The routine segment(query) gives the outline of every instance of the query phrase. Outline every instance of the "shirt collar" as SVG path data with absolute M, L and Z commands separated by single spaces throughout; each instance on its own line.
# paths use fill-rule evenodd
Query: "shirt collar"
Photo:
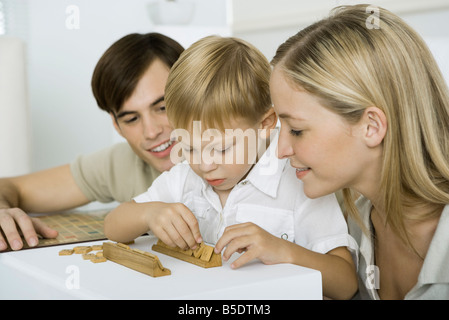
M 268 195 L 274 198 L 277 196 L 278 186 L 279 186 L 284 168 L 288 161 L 287 159 L 278 159 L 276 155 L 279 135 L 279 131 L 276 128 L 276 131 L 272 138 L 269 146 L 262 156 L 252 169 L 245 180 L 249 181 L 253 186 Z
M 447 268 L 447 263 L 449 260 L 449 251 L 446 246 L 449 242 L 449 205 L 446 205 L 442 213 L 437 227 L 428 250 L 422 267 L 418 277 L 418 284 L 449 283 L 449 268 Z M 374 249 L 372 239 L 366 235 L 362 235 L 360 246 L 360 253 L 366 260 L 366 264 L 374 263 Z M 368 199 L 361 197 L 357 204 L 360 212 L 363 213 L 362 218 L 364 224 L 372 234 L 373 230 L 370 219 L 370 211 L 371 203 Z
M 427 252 L 418 280 L 418 282 L 425 284 L 426 283 L 449 283 L 449 269 L 447 266 L 449 259 L 449 251 L 447 247 L 449 242 L 449 205 L 446 205 L 443 210 L 433 237 Z

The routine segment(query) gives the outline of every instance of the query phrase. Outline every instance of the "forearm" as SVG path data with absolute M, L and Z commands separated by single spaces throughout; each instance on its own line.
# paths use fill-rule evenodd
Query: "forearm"
M 325 254 L 318 253 L 304 248 L 291 242 L 286 242 L 287 247 L 286 262 L 306 267 L 320 271 L 322 275 L 323 289 L 323 295 L 333 299 L 349 299 L 357 292 L 357 276 L 353 265 L 351 256 L 348 250 L 344 247 L 337 248 Z
M 0 206 L 16 207 L 21 209 L 26 212 L 48 212 L 65 210 L 77 207 L 90 202 L 82 192 L 74 180 L 68 165 L 58 167 L 26 175 L 0 180 Z
M 119 242 L 129 242 L 149 231 L 148 225 L 145 221 L 145 216 L 148 209 L 148 203 L 139 204 L 133 201 L 123 203 L 109 213 L 104 220 L 104 232 L 108 239 Z
M 6 209 L 11 208 L 18 207 L 19 203 L 19 192 L 14 184 L 8 179 L 4 178 L 5 179 L 0 179 L 0 209 Z

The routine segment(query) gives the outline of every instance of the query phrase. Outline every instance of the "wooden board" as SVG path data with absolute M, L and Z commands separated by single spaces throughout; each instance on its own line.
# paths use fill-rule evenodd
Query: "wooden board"
M 170 275 L 171 271 L 168 269 L 163 267 L 157 256 L 145 251 L 137 249 L 132 249 L 128 246 L 120 243 L 104 242 L 103 245 L 103 256 L 109 260 L 145 274 L 155 277 Z
M 87 212 L 76 212 L 76 211 L 52 214 L 37 216 L 33 217 L 40 219 L 50 227 L 58 231 L 58 236 L 54 239 L 49 239 L 39 238 L 39 244 L 35 247 L 29 247 L 22 235 L 23 249 L 29 249 L 43 247 L 66 244 L 83 242 L 101 240 L 105 240 L 106 238 L 103 231 L 103 226 L 104 218 L 110 210 L 99 210 L 101 211 Z M 5 251 L 11 251 L 10 247 Z
M 176 258 L 199 266 L 205 268 L 217 267 L 222 266 L 221 254 L 217 254 L 214 252 L 214 248 L 204 243 L 200 244 L 197 249 L 193 250 L 183 250 L 179 248 L 173 248 L 167 245 L 160 240 L 156 244 L 152 246 L 152 250 L 171 256 Z

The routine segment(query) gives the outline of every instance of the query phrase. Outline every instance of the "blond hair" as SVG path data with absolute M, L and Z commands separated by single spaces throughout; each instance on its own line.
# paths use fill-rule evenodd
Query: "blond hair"
M 272 64 L 281 68 L 289 81 L 303 88 L 320 99 L 327 108 L 343 117 L 349 123 L 357 123 L 368 106 L 376 106 L 385 113 L 388 124 L 387 132 L 383 142 L 383 160 L 381 176 L 381 197 L 387 217 L 387 222 L 401 239 L 411 247 L 410 239 L 404 224 L 405 219 L 429 219 L 432 215 L 413 217 L 406 216 L 404 207 L 420 204 L 430 204 L 445 205 L 449 203 L 449 95 L 446 83 L 430 51 L 420 36 L 399 17 L 382 8 L 375 7 L 378 12 L 378 28 L 368 28 L 367 22 L 372 18 L 372 8 L 365 5 L 336 7 L 328 17 L 308 27 L 292 37 L 279 47 Z M 360 222 L 358 212 L 347 188 L 344 192 L 345 205 L 350 215 Z
M 267 59 L 260 51 L 250 44 L 240 39 L 229 37 L 209 36 L 198 41 L 186 50 L 172 68 L 168 78 L 165 93 L 165 99 L 168 118 L 173 127 L 187 129 L 191 128 L 193 121 L 202 121 L 203 127 L 214 128 L 224 130 L 229 121 L 241 117 L 247 119 L 252 124 L 257 122 L 271 107 L 271 100 L 269 90 L 269 82 L 271 67 Z

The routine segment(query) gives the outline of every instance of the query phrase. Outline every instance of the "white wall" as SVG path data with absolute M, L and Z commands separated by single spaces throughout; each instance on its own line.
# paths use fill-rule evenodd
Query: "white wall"
M 248 11 L 250 6 L 260 2 L 260 0 L 235 0 L 234 11 L 241 10 L 236 15 L 234 30 L 234 35 L 242 38 L 252 43 L 260 49 L 266 56 L 270 60 L 274 55 L 278 46 L 291 36 L 311 23 L 327 15 L 330 10 L 337 5 L 361 3 L 373 3 L 393 11 L 401 17 L 423 36 L 433 53 L 445 77 L 447 83 L 449 84 L 449 0 L 429 0 L 425 1 L 409 0 L 381 0 L 367 1 L 345 0 L 324 0 L 316 1 L 288 0 L 268 1 L 269 5 L 264 7 L 263 5 L 257 6 L 257 10 L 253 10 L 247 15 L 249 19 L 245 21 L 243 12 Z
M 232 34 L 252 42 L 271 60 L 279 44 L 316 18 L 323 16 L 331 7 L 346 1 L 334 0 L 320 0 L 312 2 L 308 0 L 193 0 L 198 5 L 189 28 L 155 26 L 149 19 L 146 8 L 147 4 L 154 0 L 2 0 L 26 5 L 27 11 L 27 24 L 29 90 L 32 131 L 32 170 L 38 170 L 70 162 L 79 154 L 91 152 L 109 145 L 118 139 L 113 129 L 109 116 L 97 107 L 90 89 L 90 80 L 95 64 L 101 55 L 114 41 L 128 33 L 157 31 L 167 33 L 186 46 L 196 38 L 211 33 Z M 420 10 L 404 10 L 399 14 L 424 36 L 441 55 L 438 61 L 449 61 L 449 52 L 445 53 L 449 37 L 449 0 L 408 1 L 404 0 L 382 0 L 408 5 L 412 4 Z M 66 25 L 66 7 L 76 5 L 80 11 L 80 29 L 69 30 Z M 429 10 L 424 10 L 421 3 L 430 5 Z M 299 17 L 297 22 L 293 22 L 294 12 Z M 232 30 L 228 24 L 233 21 Z M 284 11 L 286 18 L 281 18 Z M 446 67 L 446 77 L 449 72 Z
M 151 0 L 20 0 L 27 4 L 28 14 L 28 60 L 29 86 L 32 132 L 32 170 L 39 170 L 70 162 L 79 154 L 93 152 L 111 144 L 119 139 L 113 128 L 109 115 L 98 108 L 92 94 L 90 84 L 91 76 L 96 63 L 105 50 L 115 41 L 126 34 L 134 32 L 144 33 L 158 30 L 149 18 L 147 7 Z M 195 0 L 197 7 L 191 23 L 199 29 L 207 24 L 213 31 L 215 26 L 226 26 L 226 16 L 225 3 L 221 0 Z M 66 22 L 72 12 L 66 13 L 66 8 L 75 4 L 79 10 L 79 29 L 68 29 Z M 178 39 L 176 30 L 170 35 L 186 46 L 184 39 Z

